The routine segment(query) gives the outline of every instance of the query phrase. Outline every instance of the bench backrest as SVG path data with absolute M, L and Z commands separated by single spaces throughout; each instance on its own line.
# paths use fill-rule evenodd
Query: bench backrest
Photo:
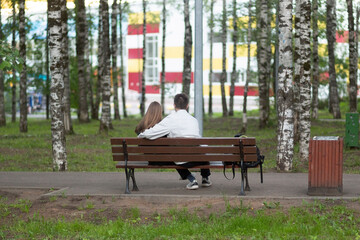
M 114 161 L 137 161 L 154 161 L 158 162 L 165 161 L 183 162 L 190 161 L 226 161 L 231 162 L 238 161 L 242 158 L 246 162 L 250 162 L 257 161 L 256 146 L 256 142 L 255 138 L 161 138 L 154 140 L 150 140 L 139 138 L 111 138 L 112 152 Z

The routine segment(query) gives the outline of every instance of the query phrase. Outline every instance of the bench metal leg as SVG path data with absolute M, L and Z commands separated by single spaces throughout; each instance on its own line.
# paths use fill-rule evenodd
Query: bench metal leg
M 243 165 L 241 165 L 241 190 L 239 195 L 241 196 L 245 196 L 246 195 L 244 191 L 244 177 L 245 173 L 243 167 Z
M 246 180 L 245 191 L 251 191 L 249 184 L 248 177 L 248 170 L 247 167 L 244 171 L 245 179 Z
M 129 170 L 126 168 L 125 167 L 126 182 L 125 194 L 129 194 L 131 193 L 129 189 L 129 184 L 130 174 L 130 170 Z
M 132 191 L 139 191 L 138 186 L 137 186 L 134 172 L 134 168 L 130 168 L 129 173 L 133 183 L 133 187 Z

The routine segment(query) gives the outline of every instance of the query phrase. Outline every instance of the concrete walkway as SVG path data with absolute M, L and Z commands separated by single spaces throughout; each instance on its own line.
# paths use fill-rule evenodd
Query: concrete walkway
M 117 196 L 133 198 L 142 197 L 150 197 L 173 198 L 183 197 L 190 198 L 237 197 L 246 198 L 301 199 L 327 198 L 338 199 L 353 199 L 360 198 L 360 175 L 354 174 L 345 174 L 343 177 L 343 196 L 335 196 L 317 197 L 307 195 L 308 181 L 308 173 L 264 173 L 264 184 L 260 183 L 260 173 L 249 173 L 249 180 L 252 191 L 246 192 L 246 196 L 238 196 L 240 189 L 240 173 L 237 172 L 234 180 L 226 180 L 222 172 L 213 172 L 211 178 L 213 185 L 207 188 L 200 188 L 196 190 L 186 190 L 185 187 L 188 181 L 180 181 L 177 172 L 136 172 L 137 183 L 140 191 L 124 195 L 125 185 L 125 175 L 123 171 L 118 172 L 16 172 L 0 172 L 0 189 L 19 188 L 39 188 L 52 189 L 57 190 L 47 195 L 56 195 L 64 192 L 68 195 L 86 195 Z M 201 181 L 201 176 L 197 172 L 197 180 Z M 228 178 L 232 174 L 228 171 Z

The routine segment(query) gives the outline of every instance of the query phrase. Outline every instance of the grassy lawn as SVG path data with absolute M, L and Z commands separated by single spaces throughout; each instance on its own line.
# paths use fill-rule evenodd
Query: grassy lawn
M 241 200 L 231 204 L 225 201 L 223 211 L 212 211 L 213 206 L 209 204 L 194 211 L 189 211 L 185 208 L 170 208 L 161 213 L 154 212 L 145 216 L 138 208 L 127 209 L 126 214 L 121 214 L 122 209 L 118 210 L 118 217 L 108 219 L 109 209 L 92 210 L 93 206 L 82 209 L 73 209 L 74 216 L 80 216 L 76 212 L 82 212 L 81 217 L 63 218 L 45 218 L 37 213 L 30 214 L 31 201 L 19 200 L 13 203 L 6 203 L 6 199 L 0 198 L 0 239 L 7 239 L 360 239 L 360 226 L 359 209 L 355 210 L 349 206 L 356 204 L 359 205 L 359 200 L 346 201 L 334 200 L 303 201 L 299 206 L 284 206 L 279 202 L 264 202 L 260 207 L 254 207 L 250 204 L 246 204 Z M 92 211 L 91 217 L 84 217 L 86 211 Z
M 7 126 L 0 128 L 0 171 L 52 171 L 51 138 L 50 121 L 42 119 L 28 119 L 28 133 L 20 133 L 18 123 L 12 123 L 8 121 Z M 133 116 L 119 121 L 113 121 L 114 130 L 110 131 L 108 136 L 99 134 L 99 122 L 93 120 L 87 124 L 80 124 L 77 120 L 73 120 L 75 135 L 66 136 L 67 145 L 68 171 L 115 171 L 114 163 L 112 162 L 109 139 L 111 137 L 135 137 L 134 128 L 141 118 L 138 116 Z M 262 129 L 258 129 L 258 119 L 249 119 L 247 136 L 256 137 L 258 146 L 265 156 L 265 171 L 274 171 L 276 166 L 276 124 L 275 120 L 271 120 L 268 128 Z M 204 117 L 204 137 L 231 137 L 238 133 L 241 126 L 241 117 L 240 113 L 236 113 L 234 117 L 223 118 L 218 114 L 211 118 Z M 312 122 L 311 132 L 311 136 L 345 136 L 345 121 L 330 121 L 316 120 Z M 360 173 L 360 149 L 344 149 L 344 173 Z M 299 162 L 298 153 L 298 146 L 296 144 L 293 165 L 293 172 L 306 172 L 308 167 L 307 163 Z M 257 114 L 250 112 L 250 116 Z M 327 113 L 322 113 L 319 115 L 324 115 Z

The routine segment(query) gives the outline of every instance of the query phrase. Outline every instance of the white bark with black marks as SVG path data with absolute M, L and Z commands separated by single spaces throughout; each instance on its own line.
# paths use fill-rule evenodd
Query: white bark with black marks
M 52 134 L 52 142 L 53 164 L 53 170 L 66 171 L 67 167 L 66 142 L 63 119 L 64 121 L 64 115 L 62 105 L 62 100 L 64 92 L 63 65 L 63 57 L 61 52 L 62 44 L 62 35 L 61 12 L 61 0 L 53 0 L 49 2 L 48 15 L 49 13 L 49 39 L 50 61 L 51 82 L 50 91 L 51 130 Z
M 113 129 L 111 120 L 110 103 L 110 97 L 111 93 L 110 88 L 110 48 L 109 25 L 109 9 L 107 0 L 100 0 L 100 4 L 102 4 L 102 49 L 103 67 L 101 79 L 102 99 L 102 107 L 100 123 L 100 132 L 105 132 L 107 133 L 109 129 Z
M 146 72 L 146 35 L 147 29 L 146 24 L 146 8 L 147 2 L 146 0 L 142 0 L 143 6 L 143 64 L 142 69 L 141 88 L 141 93 L 140 110 L 141 116 L 144 116 L 145 112 L 145 104 L 146 96 L 145 98 L 146 90 L 146 82 L 145 78 Z
M 330 109 L 329 110 L 333 115 L 334 118 L 337 119 L 341 118 L 341 114 L 340 110 L 339 101 L 338 89 L 337 85 L 335 65 L 335 55 L 336 33 L 336 0 L 327 0 L 326 5 L 326 12 L 327 20 L 326 29 L 326 33 L 328 44 L 328 55 L 329 59 L 328 63 L 329 69 L 329 105 Z
M 226 52 L 227 32 L 227 23 L 226 25 L 227 19 L 226 0 L 223 0 L 222 17 L 221 26 L 222 24 L 222 67 L 221 80 L 220 78 L 221 84 L 221 91 L 222 107 L 223 115 L 224 117 L 228 116 L 228 112 L 226 100 L 225 86 L 225 82 L 227 82 L 226 62 Z
M 310 112 L 311 108 L 311 36 L 310 31 L 311 25 L 311 4 L 310 0 L 301 0 L 301 8 L 300 31 L 301 61 L 300 76 L 300 80 L 299 84 L 300 88 L 300 123 L 299 121 L 300 137 L 299 141 L 300 147 L 300 160 L 303 162 L 308 162 L 309 154 L 309 142 L 310 138 L 311 118 Z
M 250 77 L 251 71 L 250 65 L 251 61 L 251 44 L 252 30 L 251 26 L 252 22 L 251 5 L 251 0 L 249 0 L 248 7 L 248 22 L 247 41 L 247 63 L 246 80 L 244 88 L 244 94 L 243 107 L 242 126 L 241 133 L 245 134 L 247 130 L 247 104 L 248 86 L 250 81 L 251 75 Z
M 292 168 L 292 164 L 294 151 L 293 134 L 293 113 L 292 106 L 293 100 L 292 77 L 293 73 L 292 66 L 293 57 L 292 50 L 292 0 L 280 0 L 279 3 L 279 57 L 278 82 L 277 100 L 278 106 L 278 131 L 277 138 L 278 136 L 277 157 L 277 169 L 283 171 L 290 171 Z
M 319 103 L 318 99 L 319 77 L 319 64 L 318 43 L 318 37 L 319 33 L 318 28 L 318 0 L 313 0 L 312 7 L 312 19 L 313 45 L 312 56 L 313 60 L 312 69 L 313 67 L 312 74 L 312 118 L 317 119 L 318 117 L 318 103 Z
M 183 85 L 182 88 L 182 92 L 186 94 L 190 97 L 190 92 L 191 72 L 192 50 L 192 28 L 190 24 L 190 23 L 189 0 L 184 0 L 184 18 L 185 28 L 184 43 L 184 47 L 183 68 L 183 72 L 182 81 Z
M 238 19 L 237 14 L 237 1 L 233 0 L 233 26 L 233 64 L 231 76 L 230 94 L 229 107 L 229 116 L 233 116 L 234 114 L 234 97 L 235 87 L 235 83 L 237 76 L 237 68 L 236 64 L 237 54 L 238 31 L 237 20 Z
M 118 11 L 117 0 L 114 0 L 112 5 L 111 22 L 111 46 L 112 66 L 112 75 L 114 99 L 114 119 L 116 120 L 120 120 L 119 106 L 118 93 L 118 77 L 117 58 L 118 54 L 117 37 L 117 21 Z
M 120 29 L 120 51 L 119 49 L 120 55 L 120 72 L 121 76 L 120 77 L 121 85 L 122 97 L 123 115 L 126 119 L 127 116 L 126 105 L 125 86 L 125 84 L 124 77 L 125 79 L 124 69 L 124 65 L 123 46 L 123 41 L 122 26 L 123 12 L 128 3 L 126 1 L 123 5 L 122 2 L 122 0 L 119 0 L 119 7 Z
M 268 48 L 269 44 L 268 37 L 268 1 L 264 0 L 260 0 L 259 7 L 259 27 L 260 27 L 258 35 L 258 44 L 257 42 L 258 49 L 257 53 L 258 57 L 258 75 L 259 97 L 259 127 L 263 128 L 268 125 L 269 111 L 269 86 L 268 88 L 270 61 L 269 63 Z
M 162 47 L 161 66 L 161 101 L 162 113 L 164 116 L 165 112 L 165 50 L 166 32 L 166 12 L 167 14 L 166 5 L 166 0 L 163 0 L 162 19 Z
M 301 1 L 303 0 L 296 0 L 295 13 L 295 23 L 294 50 L 293 54 L 294 62 L 294 82 L 293 86 L 294 100 L 293 104 L 294 116 L 294 144 L 298 143 L 300 138 L 299 125 L 301 108 L 300 103 L 300 80 L 301 58 L 301 46 L 300 42 L 301 26 Z
M 69 56 L 69 50 L 68 31 L 68 27 L 67 20 L 68 22 L 67 5 L 66 6 L 67 2 L 66 0 L 61 0 L 61 11 L 62 33 L 63 34 L 62 41 L 62 51 L 64 67 L 63 77 L 64 79 L 64 94 L 63 98 L 64 116 L 64 121 L 65 133 L 68 134 L 74 134 L 74 132 L 72 124 L 71 114 L 70 93 L 70 79 Z
M 216 0 L 211 0 L 210 11 L 210 18 L 209 22 L 210 34 L 210 57 L 209 61 L 210 61 L 209 80 L 209 99 L 208 108 L 209 108 L 208 112 L 209 116 L 212 116 L 213 112 L 212 107 L 212 87 L 213 69 L 213 44 L 214 26 L 214 11 L 213 13 L 214 7 L 214 1 Z
M 87 99 L 87 87 L 85 73 L 86 73 L 85 64 L 85 48 L 84 39 L 86 38 L 85 34 L 86 30 L 86 17 L 85 0 L 76 0 L 77 5 L 76 28 L 76 48 L 78 68 L 78 78 L 79 100 L 78 98 L 79 106 L 79 119 L 80 123 L 85 123 L 89 122 L 88 108 Z
M 13 123 L 16 122 L 16 87 L 17 83 L 16 76 L 16 72 L 15 67 L 13 67 L 12 72 L 13 73 L 12 76 L 12 120 L 11 120 Z M 16 1 L 14 0 L 12 0 L 12 8 L 13 6 L 12 13 L 13 20 L 12 23 L 12 48 L 15 52 L 16 48 L 16 6 Z

